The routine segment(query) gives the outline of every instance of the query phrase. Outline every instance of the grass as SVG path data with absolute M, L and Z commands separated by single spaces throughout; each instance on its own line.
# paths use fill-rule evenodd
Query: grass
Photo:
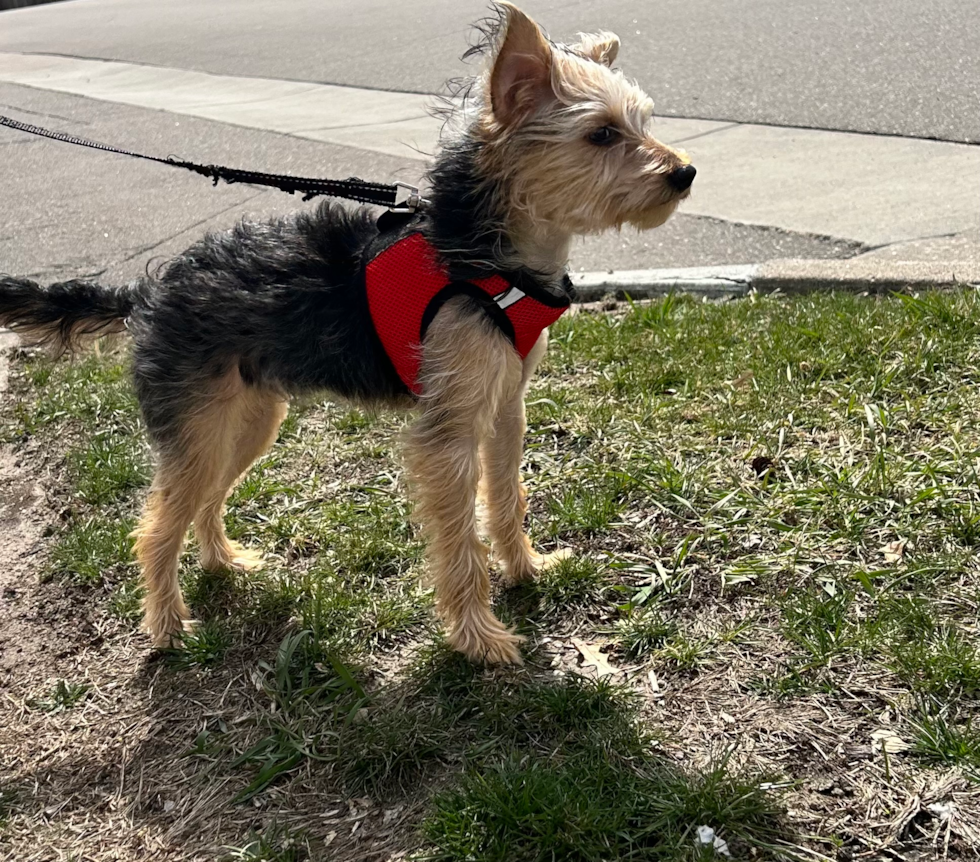
M 86 698 L 91 688 L 88 683 L 73 683 L 63 679 L 59 679 L 45 697 L 29 700 L 29 706 L 40 711 L 51 713 L 56 713 L 69 710 Z
M 231 633 L 222 621 L 212 619 L 197 627 L 193 631 L 181 633 L 173 647 L 162 653 L 170 666 L 178 670 L 185 670 L 195 667 L 209 667 L 220 663 L 232 641 Z
M 618 620 L 614 632 L 616 642 L 628 659 L 640 659 L 652 654 L 658 649 L 663 647 L 677 635 L 676 623 L 666 618 L 660 610 L 655 608 L 642 608 L 638 610 L 629 609 L 622 619 Z
M 760 838 L 775 834 L 778 821 L 773 818 L 772 803 L 754 780 L 731 775 L 724 762 L 693 777 L 665 769 L 662 763 L 627 765 L 599 752 L 586 752 L 566 764 L 526 758 L 505 760 L 486 770 L 467 772 L 459 787 L 434 797 L 432 813 L 423 826 L 424 833 L 435 847 L 431 860 L 481 859 L 490 862 L 540 862 L 554 859 L 599 860 L 638 858 L 654 860 L 690 857 L 695 838 L 694 823 L 706 820 L 727 825 L 726 834 L 738 853 L 743 834 L 758 853 Z
M 897 673 L 915 693 L 948 701 L 956 701 L 960 699 L 975 699 L 980 688 L 980 652 L 974 640 L 949 623 L 945 623 L 930 631 L 921 631 L 913 638 L 900 640 L 893 645 L 894 659 Z
M 310 857 L 309 843 L 302 832 L 295 833 L 287 827 L 273 823 L 267 828 L 249 835 L 244 845 L 240 847 L 226 847 L 222 862 L 302 862 Z
M 710 825 L 740 859 L 852 852 L 927 855 L 938 848 L 900 823 L 910 787 L 939 787 L 951 769 L 964 775 L 950 829 L 950 854 L 970 849 L 970 822 L 980 820 L 980 651 L 977 646 L 980 530 L 980 299 L 974 291 L 908 297 L 807 296 L 709 304 L 678 298 L 564 319 L 552 329 L 552 350 L 528 398 L 529 531 L 538 548 L 572 547 L 576 553 L 533 583 L 497 597 L 497 612 L 528 637 L 525 669 L 489 672 L 473 668 L 446 649 L 422 575 L 422 547 L 392 450 L 399 419 L 321 402 L 296 404 L 275 448 L 245 477 L 229 504 L 230 535 L 267 553 L 268 567 L 248 576 L 215 577 L 198 569 L 192 545 L 181 569 L 186 596 L 203 622 L 152 669 L 157 726 L 168 728 L 168 757 L 155 760 L 150 748 L 126 775 L 183 789 L 186 846 L 227 859 L 382 858 L 399 852 L 439 860 L 693 859 L 697 827 Z M 53 583 L 95 598 L 122 633 L 136 629 L 140 594 L 127 540 L 148 480 L 148 458 L 120 353 L 69 364 L 19 357 L 3 422 L 6 440 L 56 453 L 63 507 L 47 569 Z M 32 829 L 29 774 L 6 816 L 6 831 Z M 876 761 L 869 735 L 885 720 L 908 747 Z M 582 677 L 583 642 L 621 670 L 612 680 Z M 828 807 L 819 793 L 828 773 L 851 788 Z
M 563 559 L 545 572 L 535 583 L 535 589 L 542 611 L 553 616 L 565 615 L 569 608 L 586 607 L 600 600 L 603 594 L 608 588 L 608 580 L 601 565 L 595 560 L 585 556 Z
M 966 771 L 976 780 L 980 777 L 980 729 L 974 727 L 972 718 L 958 724 L 947 711 L 940 710 L 932 713 L 927 711 L 913 723 L 914 737 L 913 749 L 918 756 L 933 763 L 958 766 Z
M 800 592 L 792 594 L 783 606 L 783 634 L 804 653 L 810 666 L 821 666 L 848 649 L 852 643 L 853 636 L 848 614 L 853 596 L 844 590 L 829 595 L 822 589 L 810 592 Z
M 69 576 L 82 583 L 96 583 L 101 581 L 107 572 L 113 569 L 131 569 L 129 562 L 131 543 L 130 535 L 135 525 L 135 520 L 130 518 L 119 520 L 96 516 L 90 513 L 73 521 L 69 529 L 64 533 L 51 558 L 51 572 Z

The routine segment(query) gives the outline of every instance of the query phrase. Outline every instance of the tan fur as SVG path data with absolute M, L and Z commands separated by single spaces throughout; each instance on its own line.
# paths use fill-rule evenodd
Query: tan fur
M 422 523 L 429 541 L 430 574 L 435 587 L 438 611 L 450 627 L 449 644 L 475 661 L 519 663 L 518 637 L 508 631 L 492 614 L 486 548 L 478 537 L 475 502 L 480 475 L 479 443 L 491 436 L 499 405 L 514 398 L 521 384 L 522 362 L 508 341 L 484 314 L 461 298 L 448 302 L 435 318 L 425 342 L 420 378 L 424 393 L 420 401 L 421 415 L 407 435 L 404 454 L 416 502 L 416 514 Z
M 503 563 L 510 583 L 516 583 L 529 580 L 552 563 L 567 556 L 567 551 L 545 555 L 536 553 L 524 531 L 523 524 L 527 509 L 526 490 L 521 481 L 520 468 L 523 455 L 523 439 L 526 429 L 524 397 L 527 386 L 547 347 L 547 331 L 545 331 L 525 359 L 519 388 L 511 398 L 503 400 L 497 413 L 492 432 L 483 443 L 482 452 L 483 476 L 489 531 L 497 555 Z
M 179 448 L 163 453 L 154 478 L 144 514 L 135 533 L 135 552 L 141 564 L 147 593 L 144 603 L 144 625 L 157 645 L 167 645 L 173 634 L 189 627 L 190 613 L 182 597 L 178 579 L 178 563 L 188 526 L 199 511 L 199 530 L 205 564 L 220 567 L 253 565 L 258 561 L 226 538 L 221 516 L 225 500 L 236 478 L 270 445 L 285 414 L 284 404 L 274 396 L 245 386 L 236 369 L 221 378 L 202 405 L 183 426 Z
M 610 68 L 615 61 L 620 48 L 620 40 L 615 34 L 603 31 L 593 34 L 579 33 L 579 42 L 569 47 L 571 50 Z
M 250 570 L 261 566 L 262 558 L 257 552 L 245 549 L 239 544 L 228 539 L 225 533 L 223 520 L 225 501 L 238 480 L 254 461 L 269 449 L 277 437 L 279 428 L 288 413 L 287 403 L 274 393 L 254 391 L 246 391 L 239 417 L 231 464 L 214 494 L 202 507 L 195 519 L 195 531 L 201 550 L 201 561 L 203 568 L 214 571 L 228 569 Z

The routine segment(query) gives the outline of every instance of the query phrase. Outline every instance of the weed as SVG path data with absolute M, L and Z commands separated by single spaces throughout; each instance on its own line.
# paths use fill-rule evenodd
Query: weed
M 71 709 L 87 697 L 91 689 L 91 685 L 87 683 L 73 683 L 63 679 L 59 679 L 45 697 L 31 700 L 27 704 L 32 708 L 43 712 L 56 713 L 66 711 Z
M 226 854 L 223 858 L 224 862 L 299 862 L 311 858 L 311 847 L 307 834 L 302 831 L 294 831 L 283 825 L 275 822 L 259 831 L 253 830 L 242 847 L 237 848 L 225 847 Z
M 185 671 L 195 667 L 211 667 L 221 662 L 232 641 L 231 633 L 227 625 L 217 620 L 209 620 L 189 631 L 180 633 L 175 637 L 175 646 L 163 652 L 168 665 L 177 671 Z

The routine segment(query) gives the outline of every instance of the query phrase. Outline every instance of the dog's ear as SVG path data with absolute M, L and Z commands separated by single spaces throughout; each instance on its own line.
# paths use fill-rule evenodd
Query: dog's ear
M 491 106 L 495 117 L 502 125 L 513 125 L 525 118 L 542 105 L 555 98 L 551 83 L 553 56 L 551 47 L 536 23 L 515 6 L 506 2 L 499 2 L 503 19 L 490 78 Z
M 574 50 L 600 64 L 611 67 L 618 54 L 620 46 L 619 37 L 613 33 L 604 31 L 593 34 L 579 33 L 579 42 L 572 46 Z

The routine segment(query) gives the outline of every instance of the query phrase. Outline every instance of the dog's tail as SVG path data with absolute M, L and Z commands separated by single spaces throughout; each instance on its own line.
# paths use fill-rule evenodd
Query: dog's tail
M 72 280 L 43 287 L 30 280 L 0 275 L 0 325 L 19 333 L 25 343 L 48 346 L 57 354 L 77 350 L 85 339 L 120 332 L 125 329 L 124 319 L 131 313 L 136 301 L 135 286 L 119 287 L 107 287 L 88 280 Z

